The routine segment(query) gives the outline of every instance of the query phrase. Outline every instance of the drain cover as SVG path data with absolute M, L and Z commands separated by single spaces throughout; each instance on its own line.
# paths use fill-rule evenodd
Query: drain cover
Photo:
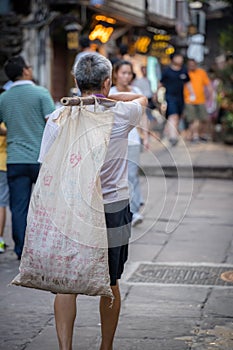
M 227 282 L 229 282 L 233 283 L 233 271 L 227 271 L 221 274 L 221 279 Z
M 217 286 L 233 286 L 233 271 L 229 271 L 230 270 L 229 266 L 209 265 L 185 265 L 153 264 L 141 263 L 132 275 L 128 278 L 127 282 L 132 283 L 144 283 L 167 284 L 175 284 L 194 285 Z M 228 278 L 223 274 L 231 272 L 231 279 L 228 275 Z

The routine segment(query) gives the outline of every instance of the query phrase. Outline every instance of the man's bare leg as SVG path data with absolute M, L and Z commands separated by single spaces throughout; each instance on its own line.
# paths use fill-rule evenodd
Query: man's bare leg
M 100 348 L 100 350 L 112 350 L 113 342 L 114 337 L 118 322 L 120 312 L 121 304 L 121 297 L 118 283 L 117 281 L 117 285 L 111 287 L 115 298 L 112 307 L 111 306 L 111 299 L 108 297 L 101 297 L 100 300 L 100 306 L 101 326 L 102 340 Z
M 173 114 L 168 117 L 168 128 L 169 138 L 176 139 L 178 138 L 178 130 L 179 116 L 177 114 Z
M 169 115 L 167 121 L 165 128 L 165 133 L 170 142 L 174 147 L 178 141 L 179 134 L 178 129 L 179 118 L 178 114 L 171 114 L 173 115 Z
M 211 138 L 212 134 L 211 125 L 211 121 L 209 120 L 204 120 L 199 122 L 199 134 L 202 139 L 207 141 Z
M 4 230 L 6 218 L 6 207 L 0 207 L 0 237 L 3 237 Z
M 74 322 L 76 317 L 76 299 L 77 295 L 73 294 L 57 294 L 55 298 L 54 304 L 54 308 L 56 327 L 57 335 L 59 343 L 59 350 L 72 350 L 72 342 Z
M 198 141 L 199 139 L 199 129 L 200 125 L 199 120 L 195 120 L 191 123 L 190 128 L 192 136 L 192 138 L 194 141 Z

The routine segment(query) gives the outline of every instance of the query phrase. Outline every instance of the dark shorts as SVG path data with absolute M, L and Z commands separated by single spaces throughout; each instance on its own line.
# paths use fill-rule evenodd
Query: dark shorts
M 175 99 L 170 97 L 166 97 L 167 106 L 166 115 L 167 119 L 170 115 L 176 114 L 180 116 L 182 115 L 184 107 L 184 101 L 183 103 L 182 99 Z
M 116 285 L 118 279 L 120 279 L 124 269 L 124 265 L 127 260 L 128 256 L 128 245 L 131 232 L 131 226 L 132 214 L 129 207 L 129 200 L 124 200 L 118 202 L 106 204 L 104 205 L 106 222 L 108 237 L 108 247 L 109 265 L 110 283 L 112 286 Z
M 208 114 L 206 108 L 204 104 L 196 104 L 194 105 L 190 104 L 186 104 L 185 107 L 185 112 L 184 110 L 185 117 L 188 123 L 191 123 L 196 120 L 203 121 L 207 121 L 208 119 Z

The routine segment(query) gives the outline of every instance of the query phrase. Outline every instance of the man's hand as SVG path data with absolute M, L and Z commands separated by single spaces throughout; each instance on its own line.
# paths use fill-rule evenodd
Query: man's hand
M 6 136 L 7 132 L 8 131 L 4 128 L 0 126 L 0 136 Z

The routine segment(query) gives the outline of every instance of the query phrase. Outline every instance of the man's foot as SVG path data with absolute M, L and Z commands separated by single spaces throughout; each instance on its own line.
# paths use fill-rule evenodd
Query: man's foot
M 133 227 L 143 222 L 143 216 L 139 213 L 134 213 L 132 219 L 132 224 L 131 222 L 132 227 Z
M 205 143 L 209 141 L 208 137 L 206 136 L 200 136 L 200 141 Z
M 170 144 L 168 138 L 164 137 L 161 141 L 161 143 L 166 149 L 170 147 Z
M 178 139 L 176 138 L 170 138 L 169 141 L 171 146 L 173 147 L 177 145 L 178 141 Z
M 5 244 L 3 240 L 1 240 L 0 243 L 0 253 L 4 253 L 5 251 Z
M 200 143 L 200 141 L 199 137 L 193 137 L 191 141 L 191 143 L 196 144 Z

